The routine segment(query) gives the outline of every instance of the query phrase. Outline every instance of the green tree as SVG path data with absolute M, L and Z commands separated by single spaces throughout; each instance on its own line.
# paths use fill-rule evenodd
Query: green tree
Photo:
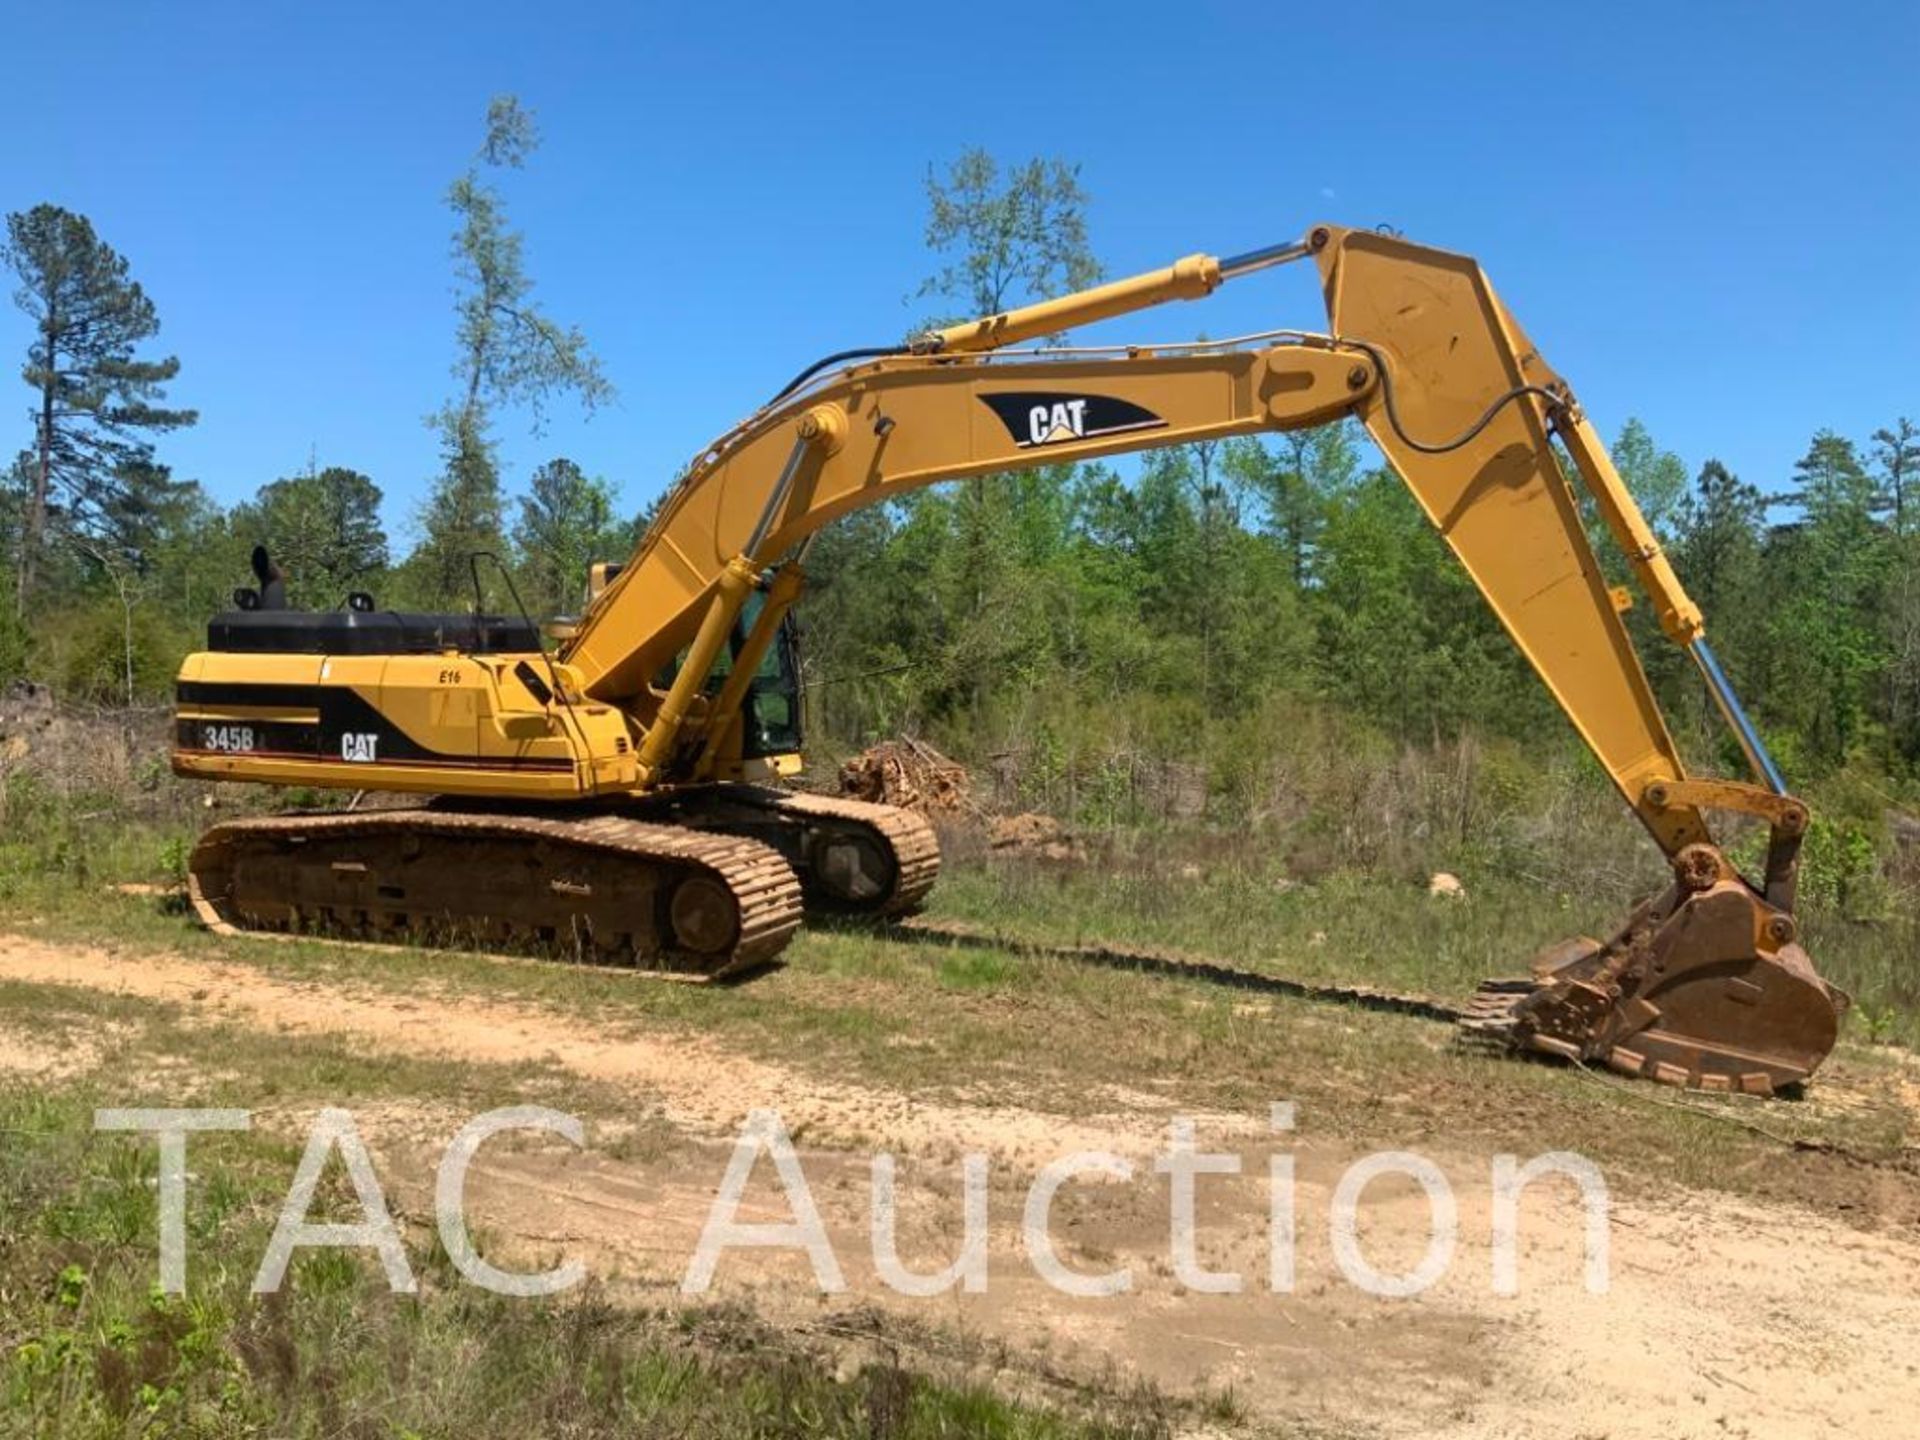
M 1145 459 L 1137 486 L 1142 522 L 1136 543 L 1143 563 L 1143 609 L 1163 641 L 1163 653 L 1191 659 L 1165 680 L 1174 688 L 1191 688 L 1209 714 L 1229 678 L 1221 652 L 1225 600 L 1231 578 L 1226 571 L 1232 536 L 1239 533 L 1240 486 L 1232 484 L 1221 463 L 1223 443 L 1216 441 L 1151 451 Z
M 1689 482 L 1685 465 L 1678 455 L 1660 447 L 1643 421 L 1629 416 L 1610 447 L 1609 456 L 1631 496 L 1657 537 L 1664 543 L 1672 541 L 1688 496 Z M 1622 618 L 1652 687 L 1670 700 L 1685 691 L 1695 673 L 1687 657 L 1666 639 L 1651 605 L 1637 602 Z M 1584 486 L 1577 486 L 1583 522 L 1608 583 L 1639 593 L 1629 563 Z M 1555 457 L 1567 474 L 1574 474 L 1569 458 L 1562 454 Z
M 914 729 L 915 678 L 908 650 L 924 655 L 915 626 L 925 614 L 924 588 L 909 585 L 893 539 L 897 506 L 877 506 L 858 510 L 820 532 L 806 560 L 807 586 L 802 612 L 807 628 L 802 660 L 810 724 L 844 740 Z
M 475 592 L 474 557 L 483 553 L 501 555 L 505 550 L 503 520 L 504 502 L 495 453 L 483 430 L 483 417 L 456 412 L 448 416 L 442 430 L 442 471 L 419 511 L 420 541 L 408 558 L 401 579 L 408 601 L 433 608 L 481 601 Z
M 1799 507 L 1810 524 L 1843 523 L 1862 535 L 1870 533 L 1871 517 L 1883 500 L 1877 485 L 1861 463 L 1855 443 L 1827 428 L 1816 432 L 1806 453 L 1795 463 L 1791 488 L 1776 499 Z
M 902 507 L 905 528 L 931 544 L 934 627 L 941 635 L 941 665 L 960 697 L 977 718 L 996 682 L 1032 666 L 1037 652 L 1046 653 L 1047 616 L 1054 591 L 1049 567 L 1016 563 L 1057 539 L 1064 529 L 1070 468 L 1052 465 L 1036 470 L 970 478 L 954 494 L 913 496 Z M 942 174 L 928 172 L 926 244 L 944 262 L 918 292 L 946 307 L 941 319 L 983 315 L 1090 285 L 1101 273 L 1086 238 L 1086 198 L 1075 167 L 1056 159 L 1005 166 L 981 148 L 965 150 Z
M 539 434 L 548 402 L 559 394 L 573 393 L 589 413 L 614 395 L 581 330 L 555 323 L 532 302 L 522 235 L 507 224 L 504 198 L 487 172 L 521 168 L 540 143 L 532 114 L 509 94 L 488 103 L 485 140 L 470 166 L 450 187 L 446 201 L 455 215 L 457 396 L 430 421 L 441 432 L 444 467 L 420 514 L 421 544 L 409 563 L 413 592 L 426 603 L 445 604 L 471 593 L 470 558 L 476 551 L 503 551 L 501 478 L 489 433 L 491 412 L 499 406 L 525 406 Z
M 128 474 L 150 476 L 152 449 L 145 435 L 195 423 L 194 411 L 164 408 L 164 387 L 180 369 L 177 357 L 142 361 L 134 352 L 160 330 L 156 307 L 129 273 L 128 261 L 97 237 L 88 219 L 48 203 L 7 216 L 7 238 L 0 255 L 21 281 L 13 298 L 34 325 L 22 378 L 35 393 L 33 454 L 16 559 L 16 607 L 23 612 L 36 584 L 50 521 L 56 516 L 75 531 L 98 539 L 112 528 L 114 507 L 127 499 Z
M 28 452 L 21 452 L 0 476 L 0 534 L 19 536 L 33 480 L 33 456 Z M 15 605 L 0 607 L 0 683 L 11 681 L 26 674 L 31 644 L 31 629 Z M 21 556 L 15 546 L 0 554 L 0 582 L 12 593 L 17 586 L 15 571 Z
M 1240 440 L 1228 446 L 1227 465 L 1257 497 L 1262 510 L 1262 529 L 1279 544 L 1294 586 L 1303 589 L 1310 583 L 1317 548 L 1329 508 L 1350 491 L 1360 475 L 1360 460 L 1352 425 L 1344 423 L 1284 434 L 1272 443 L 1259 439 Z
M 235 535 L 230 516 L 197 485 L 188 482 L 175 485 L 145 538 L 140 555 L 153 582 L 152 598 L 171 647 L 163 660 L 170 667 L 202 638 L 208 615 L 229 607 L 233 586 L 247 574 L 247 560 L 254 540 Z
M 1896 759 L 1911 768 L 1920 762 L 1920 534 L 1897 535 L 1886 581 L 1883 617 L 1885 652 L 1884 689 L 1890 763 Z
M 930 169 L 926 182 L 929 211 L 925 239 L 928 249 L 948 261 L 922 285 L 919 294 L 962 307 L 963 312 L 942 317 L 953 320 L 993 314 L 1014 304 L 1084 288 L 1100 278 L 1100 269 L 1088 242 L 1085 214 L 1087 198 L 1079 182 L 1079 167 L 1057 159 L 1037 159 L 1005 167 L 988 152 L 976 146 L 961 153 L 940 177 Z
M 1904 416 L 1873 434 L 1871 453 L 1882 500 L 1888 509 L 1894 534 L 1883 615 L 1887 648 L 1886 701 L 1889 740 L 1894 754 L 1911 765 L 1920 755 L 1920 529 L 1914 526 L 1912 489 L 1920 474 L 1920 431 Z
M 1289 555 L 1272 537 L 1249 530 L 1246 519 L 1261 501 L 1257 483 L 1270 477 L 1259 448 L 1247 440 L 1186 445 L 1150 453 L 1135 486 L 1114 497 L 1122 542 L 1135 561 L 1130 583 L 1139 611 L 1137 622 L 1154 640 L 1138 671 L 1162 692 L 1192 697 L 1200 728 L 1206 729 L 1213 719 L 1240 711 L 1271 685 L 1285 688 L 1308 661 L 1311 637 Z
M 1658 535 L 1670 535 L 1689 490 L 1686 466 L 1677 454 L 1660 448 L 1644 423 L 1636 417 L 1628 417 L 1610 449 L 1611 460 L 1643 514 Z
M 1709 459 L 1702 467 L 1689 494 L 1678 508 L 1672 554 L 1680 577 L 1703 614 L 1713 647 L 1737 686 L 1757 702 L 1769 698 L 1755 687 L 1767 678 L 1769 667 L 1767 573 L 1763 554 L 1766 502 L 1758 488 L 1741 481 L 1718 459 Z M 1707 689 L 1695 676 L 1693 682 L 1675 686 L 1670 694 L 1697 733 L 1716 738 L 1722 763 L 1737 767 L 1742 763 L 1736 744 L 1726 735 Z
M 1397 476 L 1385 469 L 1365 473 L 1341 504 L 1331 507 L 1321 543 L 1314 600 L 1319 621 L 1318 659 L 1325 689 L 1336 700 L 1405 739 L 1431 742 L 1469 729 L 1535 736 L 1556 731 L 1550 701 L 1472 583 Z
M 1735 615 L 1750 607 L 1760 585 L 1760 549 L 1765 520 L 1765 501 L 1758 489 L 1739 480 L 1719 459 L 1709 459 L 1701 468 L 1692 491 L 1679 508 L 1677 555 L 1691 594 L 1717 631 L 1722 627 L 1716 617 Z
M 534 470 L 527 494 L 520 498 L 513 535 L 524 598 L 536 616 L 577 613 L 584 596 L 590 567 L 595 561 L 625 559 L 628 537 L 616 523 L 614 493 L 604 480 L 587 476 L 573 460 L 558 457 Z
M 236 508 L 231 521 L 233 531 L 249 544 L 265 543 L 286 575 L 290 602 L 305 608 L 325 609 L 339 606 L 350 591 L 376 588 L 389 563 L 388 542 L 378 514 L 383 492 L 368 476 L 346 467 L 331 466 L 303 475 L 284 478 L 263 486 L 251 503 Z
M 1773 619 L 1770 647 L 1775 662 L 1768 690 L 1773 704 L 1790 714 L 1811 759 L 1822 767 L 1840 763 L 1865 738 L 1885 661 L 1886 638 L 1881 612 L 1892 553 L 1887 530 L 1874 518 L 1881 501 L 1878 487 L 1861 464 L 1853 443 L 1829 430 L 1821 430 L 1795 465 L 1793 487 L 1784 498 L 1799 507 L 1799 519 L 1777 529 L 1767 546 L 1767 565 L 1777 587 L 1768 609 Z
M 113 551 L 136 569 L 147 569 L 151 552 L 171 535 L 205 498 L 196 481 L 175 479 L 170 467 L 138 454 L 117 465 L 98 508 L 96 522 L 73 535 L 76 546 L 84 537 L 89 551 L 99 548 Z
M 1894 531 L 1898 536 L 1907 533 L 1910 521 L 1909 510 L 1910 490 L 1920 477 L 1920 430 L 1907 417 L 1901 417 L 1891 426 L 1876 430 L 1872 437 L 1872 457 L 1879 471 L 1878 479 L 1884 501 L 1890 509 Z

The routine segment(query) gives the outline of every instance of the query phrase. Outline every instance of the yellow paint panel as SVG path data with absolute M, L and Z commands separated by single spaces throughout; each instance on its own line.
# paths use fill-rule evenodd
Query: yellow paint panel
M 1393 412 L 1380 391 L 1360 411 L 1366 427 L 1471 575 L 1500 620 L 1628 799 L 1667 849 L 1707 837 L 1704 825 L 1692 810 L 1653 811 L 1639 804 L 1644 784 L 1686 774 L 1582 526 L 1573 493 L 1554 459 L 1541 398 L 1525 396 L 1505 405 L 1476 437 L 1442 454 L 1425 452 L 1463 437 L 1502 396 L 1522 385 L 1546 386 L 1557 380 L 1502 308 L 1473 260 L 1368 232 L 1346 232 L 1320 256 L 1334 333 L 1363 340 L 1385 357 L 1392 383 Z

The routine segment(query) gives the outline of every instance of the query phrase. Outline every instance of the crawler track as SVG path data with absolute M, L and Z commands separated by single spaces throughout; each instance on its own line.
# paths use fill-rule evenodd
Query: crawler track
M 880 921 L 879 934 L 1045 956 L 1451 1023 L 1456 1047 L 1485 1053 L 1546 1055 L 1586 1063 L 1579 1047 L 1545 1034 L 1532 1011 L 1552 985 L 1539 977 L 1485 981 L 1465 1003 L 1367 986 L 1312 982 L 1186 952 L 1096 943 L 1040 944 L 913 914 L 939 875 L 939 846 L 932 827 L 918 815 L 884 805 L 742 785 L 703 787 L 618 812 L 497 814 L 452 807 L 272 817 L 221 824 L 204 834 L 191 859 L 188 892 L 198 916 L 214 930 L 316 934 L 358 942 L 541 953 L 705 981 L 748 972 L 774 961 L 806 916 L 839 924 Z M 1639 1050 L 1615 1044 L 1591 1055 L 1622 1074 L 1696 1088 L 1769 1094 L 1787 1087 L 1757 1060 L 1751 1076 L 1651 1064 Z
M 645 818 L 701 831 L 714 831 L 759 841 L 783 855 L 800 879 L 809 915 L 882 919 L 913 914 L 933 887 L 940 870 L 940 848 L 932 824 L 916 813 L 887 805 L 744 784 L 691 787 L 642 802 L 635 812 Z
M 866 915 L 885 917 L 909 916 L 918 910 L 938 878 L 941 862 L 938 840 L 932 825 L 917 813 L 891 806 L 808 793 L 760 791 L 776 815 L 789 816 L 820 834 L 856 829 L 870 833 L 891 852 L 893 879 L 882 896 L 853 908 Z
M 1451 1023 L 1457 1047 L 1484 1053 L 1578 1055 L 1534 1038 L 1522 1007 L 1543 988 L 1540 979 L 1487 980 L 1463 1005 L 1428 994 L 1308 981 L 1186 952 L 1098 943 L 1046 944 L 1011 939 L 974 926 L 913 915 L 939 873 L 939 851 L 932 827 L 915 814 L 882 805 L 744 786 L 705 789 L 635 815 L 500 813 L 435 808 L 273 817 L 220 824 L 202 836 L 190 863 L 189 898 L 202 920 L 214 930 L 314 934 L 366 943 L 540 953 L 706 981 L 741 974 L 773 962 L 809 912 L 829 923 L 883 922 L 879 934 L 1056 958 Z M 1615 1046 L 1604 1061 L 1624 1074 L 1655 1077 L 1636 1054 Z M 1775 1086 L 1706 1084 L 1768 1093 Z
M 408 809 L 243 820 L 216 826 L 201 837 L 190 862 L 189 897 L 200 918 L 214 930 L 312 933 L 363 941 L 554 954 L 711 981 L 757 968 L 775 959 L 802 921 L 799 879 L 780 854 L 754 840 L 604 814 L 575 817 Z

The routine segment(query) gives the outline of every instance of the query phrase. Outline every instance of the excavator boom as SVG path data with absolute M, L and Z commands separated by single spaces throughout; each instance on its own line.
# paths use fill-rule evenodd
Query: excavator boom
M 1790 796 L 1707 643 L 1701 619 L 1567 384 L 1545 363 L 1472 259 L 1380 234 L 1321 225 L 1299 240 L 1223 260 L 1194 254 L 1166 268 L 822 363 L 702 453 L 676 484 L 630 561 L 600 587 L 556 654 L 473 654 L 385 660 L 375 680 L 331 675 L 332 658 L 252 657 L 237 668 L 283 680 L 317 671 L 318 756 L 236 743 L 229 657 L 193 656 L 182 673 L 182 698 L 202 705 L 183 721 L 175 768 L 189 774 L 451 793 L 523 804 L 560 800 L 763 842 L 792 864 L 810 896 L 887 914 L 912 905 L 932 882 L 931 842 L 902 821 L 741 784 L 794 770 L 755 706 L 804 583 L 809 540 L 830 521 L 922 486 L 976 474 L 1358 419 L 1399 474 L 1673 868 L 1675 882 L 1607 941 L 1580 941 L 1542 958 L 1531 977 L 1483 990 L 1470 1029 L 1478 1037 L 1690 1086 L 1768 1092 L 1803 1081 L 1832 1047 L 1845 998 L 1821 981 L 1795 940 L 1794 880 L 1807 811 Z M 1273 331 L 1228 342 L 1112 348 L 1011 348 L 1152 305 L 1199 298 L 1241 275 L 1308 259 L 1319 267 L 1328 332 Z M 1608 585 L 1555 447 L 1564 452 L 1666 634 L 1692 655 L 1762 783 L 1688 776 L 1620 616 L 1629 595 Z M 660 920 L 716 974 L 747 924 L 742 903 L 727 911 L 725 863 L 753 872 L 755 856 L 701 856 L 705 901 L 671 876 L 660 888 Z M 1715 846 L 1706 815 L 1720 809 L 1762 817 L 1772 835 L 1761 882 L 1749 883 Z M 227 826 L 225 859 L 209 866 L 207 911 L 284 882 L 240 879 L 248 836 Z M 530 821 L 440 828 L 509 855 Z M 328 752 L 327 705 L 377 728 L 341 741 L 345 769 Z M 420 838 L 397 820 L 387 838 L 404 850 Z M 350 838 L 329 863 L 353 874 Z

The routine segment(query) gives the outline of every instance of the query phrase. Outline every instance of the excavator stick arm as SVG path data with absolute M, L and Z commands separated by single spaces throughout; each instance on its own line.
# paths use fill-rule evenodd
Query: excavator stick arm
M 1555 458 L 1551 427 L 1567 414 L 1566 388 L 1511 319 L 1475 260 L 1370 232 L 1322 228 L 1316 251 L 1333 331 L 1379 356 L 1389 378 L 1366 398 L 1359 417 L 1634 811 L 1669 856 L 1711 837 L 1699 813 L 1686 805 L 1650 806 L 1644 798 L 1648 785 L 1685 778 L 1685 770 L 1581 522 L 1578 500 Z M 1616 535 L 1653 549 L 1652 534 L 1616 475 L 1601 509 L 1617 518 Z M 1655 603 L 1699 626 L 1698 614 L 1661 558 Z
M 1361 403 L 1359 416 L 1671 864 L 1675 880 L 1665 895 L 1641 907 L 1609 941 L 1549 952 L 1526 981 L 1488 986 L 1469 1030 L 1507 1044 L 1694 1088 L 1769 1093 L 1804 1082 L 1833 1046 L 1847 998 L 1820 979 L 1800 945 L 1791 911 L 1805 808 L 1791 798 L 1705 640 L 1704 622 L 1565 381 L 1547 365 L 1473 260 L 1385 235 L 1320 227 L 1312 238 L 1334 336 L 1374 357 L 1383 377 Z M 1555 454 L 1557 439 L 1668 637 L 1694 657 L 1764 787 L 1688 776 L 1582 523 L 1577 497 Z M 1714 845 L 1702 812 L 1710 807 L 1763 816 L 1772 829 L 1762 884 L 1750 884 Z

